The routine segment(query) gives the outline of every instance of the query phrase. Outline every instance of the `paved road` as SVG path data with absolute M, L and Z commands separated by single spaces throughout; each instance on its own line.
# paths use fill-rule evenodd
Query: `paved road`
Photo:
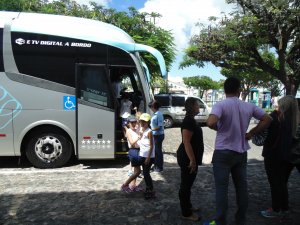
M 161 173 L 152 173 L 155 188 L 157 195 L 156 199 L 149 201 L 144 200 L 142 193 L 127 194 L 120 192 L 120 186 L 127 176 L 127 168 L 92 169 L 87 167 L 78 169 L 30 170 L 0 170 L 0 225 L 123 225 L 173 225 L 200 224 L 186 222 L 179 219 L 180 212 L 177 194 L 180 180 L 180 169 L 168 167 Z M 289 182 L 291 215 L 283 219 L 266 219 L 259 216 L 259 211 L 270 206 L 270 196 L 268 184 L 262 163 L 248 165 L 249 191 L 250 200 L 248 214 L 248 225 L 300 225 L 300 177 L 298 172 L 294 171 Z M 206 220 L 212 218 L 215 210 L 214 197 L 215 192 L 211 166 L 201 166 L 193 188 L 192 201 L 195 206 L 203 208 L 200 213 Z M 229 221 L 233 220 L 236 209 L 233 185 L 230 182 L 229 195 Z M 137 181 L 144 185 L 143 179 Z
M 154 184 L 158 197 L 150 202 L 143 199 L 142 193 L 128 194 L 120 192 L 120 186 L 127 177 L 128 160 L 92 161 L 86 161 L 74 162 L 63 168 L 44 170 L 34 168 L 24 161 L 18 166 L 18 160 L 4 157 L 0 157 L 0 225 L 7 225 L 117 225 L 126 224 L 131 225 L 135 224 L 140 225 L 177 225 L 192 224 L 179 219 L 180 212 L 177 193 L 180 180 L 180 172 L 176 162 L 175 152 L 180 141 L 180 128 L 167 129 L 163 148 L 165 152 L 165 170 L 161 173 L 152 173 Z M 269 188 L 262 162 L 259 158 L 260 152 L 256 149 L 248 167 L 249 189 L 250 200 L 248 214 L 248 225 L 300 225 L 300 175 L 295 169 L 289 182 L 291 212 L 290 216 L 282 219 L 269 220 L 261 217 L 258 212 L 270 205 L 270 197 Z M 199 168 L 199 172 L 193 189 L 192 200 L 194 205 L 202 208 L 200 214 L 206 219 L 212 218 L 215 210 L 214 197 L 214 184 L 210 162 L 213 149 L 214 132 L 204 128 L 205 146 L 204 165 Z M 229 206 L 229 221 L 232 221 L 235 210 L 235 197 L 232 183 L 230 183 Z M 139 177 L 138 182 L 144 185 L 143 179 Z

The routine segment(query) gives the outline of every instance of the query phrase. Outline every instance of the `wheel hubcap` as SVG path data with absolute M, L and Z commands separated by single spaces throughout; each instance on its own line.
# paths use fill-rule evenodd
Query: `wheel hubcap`
M 166 127 L 170 127 L 171 125 L 171 121 L 168 119 L 164 119 L 164 126 Z
M 55 161 L 61 155 L 62 151 L 62 145 L 60 141 L 56 137 L 50 136 L 45 136 L 43 137 L 38 139 L 38 140 L 35 145 L 35 151 L 37 156 L 43 161 L 49 163 Z
M 41 151 L 45 154 L 51 154 L 54 152 L 54 148 L 53 145 L 49 144 L 45 144 L 47 145 L 43 145 Z

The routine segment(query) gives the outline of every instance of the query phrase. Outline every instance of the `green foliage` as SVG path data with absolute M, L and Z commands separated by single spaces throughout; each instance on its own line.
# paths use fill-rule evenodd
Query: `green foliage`
M 58 14 L 93 19 L 112 24 L 122 29 L 130 35 L 136 42 L 154 47 L 160 51 L 164 57 L 168 72 L 170 68 L 170 66 L 175 59 L 176 50 L 175 49 L 174 38 L 171 32 L 156 26 L 155 20 L 161 16 L 156 13 L 140 13 L 133 7 L 129 8 L 128 12 L 119 12 L 114 9 L 108 9 L 94 2 L 90 2 L 89 6 L 85 5 L 81 5 L 71 0 L 58 0 L 51 2 L 47 0 L 1 0 L 0 5 L 0 10 L 12 11 L 35 12 L 53 14 Z M 148 54 L 141 54 L 143 59 L 149 67 L 150 73 L 155 76 L 158 76 L 160 70 L 153 56 Z
M 274 111 L 274 109 L 272 108 L 264 108 L 264 110 L 266 113 L 270 113 Z
M 159 76 L 154 76 L 152 80 L 151 78 L 150 85 L 151 89 L 152 87 L 152 91 L 154 94 L 154 91 L 156 88 L 160 90 L 158 91 L 161 93 L 166 93 L 168 92 L 167 88 L 168 90 L 167 84 L 167 80 L 166 80 Z
M 239 77 L 245 77 L 246 83 L 263 83 L 270 78 L 281 81 L 285 88 L 287 94 L 295 94 L 300 83 L 300 5 L 298 0 L 288 0 L 272 1 L 258 0 L 254 1 L 242 0 L 228 0 L 229 3 L 236 3 L 239 5 L 238 10 L 221 18 L 210 18 L 210 25 L 206 27 L 199 23 L 200 33 L 191 37 L 190 44 L 185 51 L 185 56 L 180 66 L 185 67 L 192 65 L 203 65 L 204 62 L 212 62 L 215 66 L 222 67 L 224 76 L 231 76 L 234 74 Z
M 212 89 L 218 89 L 220 88 L 220 84 L 217 82 L 212 80 L 210 77 L 206 76 L 194 76 L 190 77 L 185 77 L 183 78 L 184 84 L 188 86 L 189 88 L 193 87 L 197 89 L 199 89 L 199 97 L 202 98 L 205 91 Z

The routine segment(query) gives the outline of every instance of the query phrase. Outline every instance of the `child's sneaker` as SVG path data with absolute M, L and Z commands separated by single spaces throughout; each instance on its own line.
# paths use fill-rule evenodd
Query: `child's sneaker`
M 128 171 L 128 176 L 131 177 L 129 176 L 133 175 L 133 171 L 131 170 Z
M 272 218 L 279 217 L 280 216 L 280 212 L 277 212 L 275 211 L 271 208 L 269 208 L 269 209 L 261 211 L 261 215 L 264 217 L 268 218 Z
M 138 185 L 136 186 L 131 187 L 131 190 L 134 192 L 140 192 L 145 190 L 139 185 Z
M 121 187 L 121 191 L 125 192 L 126 193 L 132 193 L 133 192 L 128 185 L 124 185 L 124 183 Z

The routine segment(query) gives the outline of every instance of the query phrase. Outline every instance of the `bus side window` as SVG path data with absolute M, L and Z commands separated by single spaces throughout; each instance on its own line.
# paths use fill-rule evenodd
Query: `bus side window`
M 104 67 L 94 66 L 86 66 L 81 70 L 80 89 L 80 98 L 86 101 L 87 101 L 103 106 L 110 108 L 112 108 L 111 94 L 110 93 L 109 84 L 106 73 Z

